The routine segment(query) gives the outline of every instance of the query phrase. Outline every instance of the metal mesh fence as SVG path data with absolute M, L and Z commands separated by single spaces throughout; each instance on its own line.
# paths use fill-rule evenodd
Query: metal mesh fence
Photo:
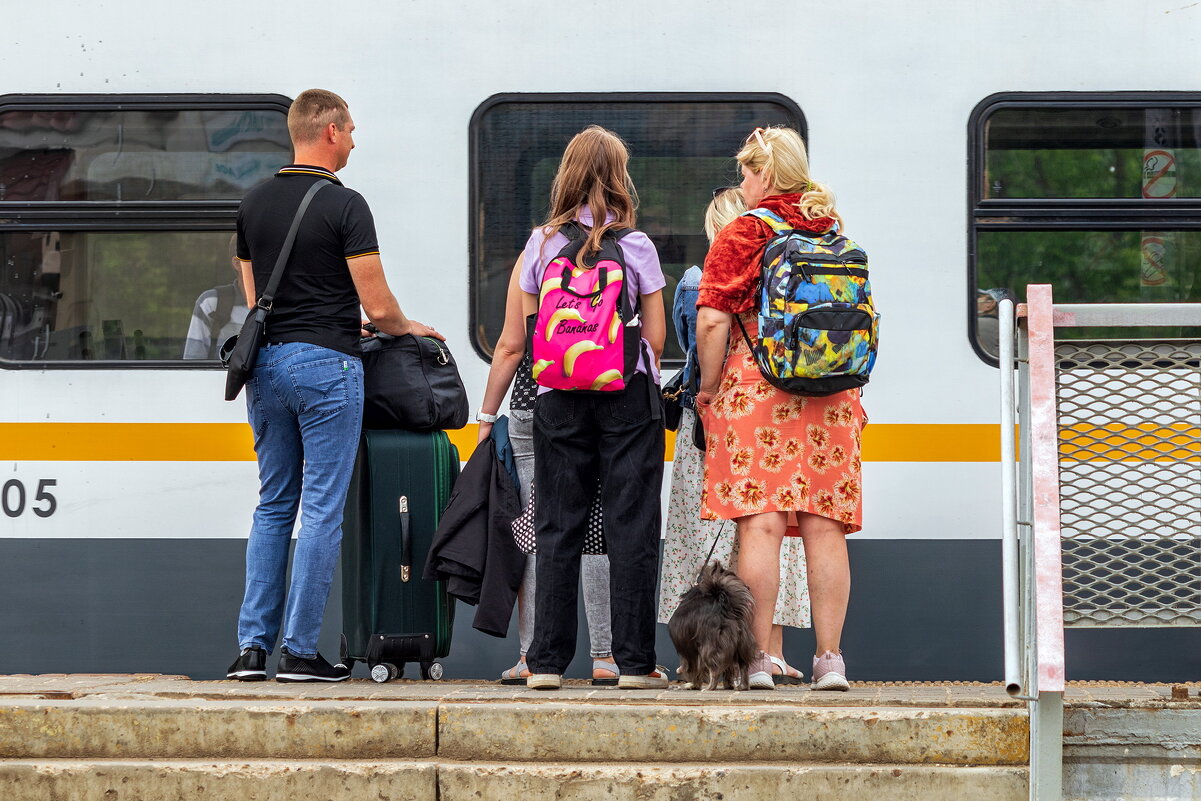
M 1141 340 L 1134 342 L 1086 341 L 1061 342 L 1056 345 L 1059 465 L 1065 625 L 1074 627 L 1163 626 L 1201 626 L 1201 341 Z

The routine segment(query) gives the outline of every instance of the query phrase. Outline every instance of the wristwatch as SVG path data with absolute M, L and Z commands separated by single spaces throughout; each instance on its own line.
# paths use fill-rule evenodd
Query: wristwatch
M 496 414 L 489 414 L 479 411 L 476 416 L 477 422 L 491 424 L 496 422 L 499 416 Z

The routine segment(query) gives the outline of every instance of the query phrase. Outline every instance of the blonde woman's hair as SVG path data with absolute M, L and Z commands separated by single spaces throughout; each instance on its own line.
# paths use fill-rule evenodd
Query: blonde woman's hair
M 796 206 L 807 220 L 830 216 L 842 225 L 842 219 L 835 209 L 834 195 L 828 187 L 813 180 L 810 174 L 807 152 L 803 141 L 797 131 L 784 127 L 757 128 L 747 139 L 735 159 L 755 174 L 762 174 L 774 188 L 783 193 L 803 193 Z
M 719 231 L 747 210 L 742 194 L 737 187 L 729 187 L 716 194 L 706 209 L 704 220 L 704 229 L 710 244 L 715 239 Z
M 593 224 L 579 257 L 582 266 L 600 250 L 601 237 L 606 230 L 634 227 L 636 222 L 637 194 L 628 171 L 629 154 L 626 145 L 615 133 L 594 124 L 574 136 L 567 146 L 552 184 L 550 214 L 544 225 L 547 229 L 546 238 L 553 236 L 561 226 L 573 220 L 581 207 L 587 204 L 592 212 Z M 605 222 L 610 212 L 615 216 L 611 222 Z

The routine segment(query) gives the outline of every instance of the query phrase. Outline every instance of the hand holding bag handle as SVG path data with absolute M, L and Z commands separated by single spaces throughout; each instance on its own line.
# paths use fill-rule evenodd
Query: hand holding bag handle
M 227 370 L 225 400 L 230 401 L 235 399 L 253 372 L 257 358 L 258 351 L 265 333 L 265 321 L 272 308 L 273 301 L 293 246 L 300 223 L 314 196 L 329 183 L 325 178 L 312 185 L 305 194 L 293 219 L 266 287 L 254 306 L 254 313 L 247 316 L 240 333 L 229 338 L 222 346 L 220 356 L 223 365 Z

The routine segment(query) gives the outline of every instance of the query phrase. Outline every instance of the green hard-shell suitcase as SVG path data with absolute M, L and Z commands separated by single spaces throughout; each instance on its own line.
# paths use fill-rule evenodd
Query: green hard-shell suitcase
M 367 664 L 373 679 L 382 682 L 402 675 L 406 663 L 417 662 L 423 679 L 441 679 L 442 667 L 436 660 L 449 654 L 454 612 L 453 600 L 447 595 L 444 583 L 422 580 L 421 575 L 440 518 L 460 469 L 459 454 L 444 432 L 420 433 L 396 430 L 364 430 L 345 507 L 342 550 L 343 663 L 350 667 L 358 660 Z

